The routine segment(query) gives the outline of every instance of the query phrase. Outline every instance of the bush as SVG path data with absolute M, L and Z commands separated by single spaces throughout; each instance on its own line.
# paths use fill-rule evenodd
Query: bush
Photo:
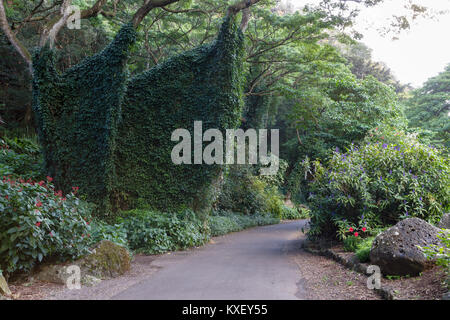
M 309 214 L 310 210 L 304 206 L 300 206 L 296 208 L 292 208 L 285 206 L 283 206 L 282 213 L 282 219 L 287 220 L 305 219 L 309 218 Z
M 163 213 L 137 209 L 122 213 L 122 217 L 117 218 L 123 228 L 124 228 L 130 249 L 143 253 L 150 254 L 154 254 L 163 253 L 168 251 L 181 250 L 189 247 L 202 245 L 208 238 L 208 231 L 203 222 L 195 217 L 195 214 L 191 211 L 187 210 L 177 214 Z
M 29 139 L 0 139 L 0 177 L 6 176 L 10 176 L 15 179 L 22 178 L 26 179 L 39 180 L 43 179 L 41 171 L 42 161 L 39 152 L 39 147 Z
M 124 247 L 128 247 L 127 233 L 121 224 L 117 224 L 111 225 L 101 220 L 96 219 L 91 222 L 91 228 L 90 245 L 93 245 L 103 240 L 108 240 Z
M 354 236 L 345 238 L 343 241 L 344 246 L 344 250 L 351 252 L 355 252 L 355 253 L 358 258 L 360 262 L 368 262 L 370 259 L 370 251 L 375 237 L 362 238 L 358 235 L 359 236 Z
M 437 237 L 441 240 L 442 246 L 432 245 L 428 247 L 423 247 L 421 248 L 429 260 L 436 260 L 436 264 L 442 266 L 447 275 L 447 282 L 446 284 L 449 289 L 450 287 L 450 229 L 443 229 Z
M 274 217 L 281 218 L 283 207 L 283 201 L 282 196 L 277 187 L 277 175 L 271 176 L 261 176 L 257 175 L 257 170 L 249 166 L 234 166 L 230 168 L 224 182 L 222 190 L 215 205 L 216 209 L 229 212 L 240 212 L 244 214 L 252 215 L 260 213 L 271 213 Z
M 2 222 L 0 226 L 0 269 L 8 273 L 19 271 L 28 271 L 39 261 L 54 259 L 60 261 L 77 258 L 88 252 L 90 229 L 89 222 L 91 211 L 90 206 L 76 197 L 73 192 L 64 196 L 60 191 L 56 192 L 52 184 L 41 181 L 37 183 L 30 181 L 5 179 L 0 180 L 0 218 Z
M 227 233 L 240 231 L 251 227 L 260 226 L 279 223 L 279 219 L 267 214 L 243 215 L 243 214 L 220 211 L 214 211 L 208 220 L 211 236 L 217 236 L 227 234 Z
M 370 253 L 372 246 L 372 242 L 373 244 L 374 237 L 371 237 L 364 240 L 364 241 L 359 244 L 357 249 L 355 252 L 356 255 L 360 261 L 361 262 L 365 263 L 370 261 Z
M 345 239 L 345 234 L 350 227 L 357 229 L 365 228 L 368 232 L 391 225 L 406 217 L 418 217 L 434 224 L 439 221 L 444 211 L 448 209 L 450 204 L 450 168 L 448 158 L 441 154 L 437 149 L 420 144 L 413 136 L 408 136 L 400 132 L 390 135 L 380 136 L 384 142 L 376 141 L 373 134 L 361 147 L 352 146 L 347 153 L 341 153 L 336 149 L 328 165 L 329 169 L 325 169 L 320 163 L 316 162 L 312 170 L 314 177 L 311 187 L 313 192 L 309 195 L 310 207 L 312 211 L 310 236 L 339 236 Z

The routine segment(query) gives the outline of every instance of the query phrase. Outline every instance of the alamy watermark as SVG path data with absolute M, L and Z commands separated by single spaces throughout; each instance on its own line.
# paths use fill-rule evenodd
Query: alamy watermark
M 260 164 L 268 167 L 261 167 L 261 175 L 273 175 L 277 173 L 279 168 L 279 129 L 270 129 L 271 150 L 268 152 L 268 129 L 248 129 L 245 131 L 242 129 L 226 129 L 226 133 L 225 142 L 222 132 L 218 129 L 208 129 L 203 133 L 202 121 L 195 121 L 194 126 L 193 149 L 191 133 L 186 129 L 177 129 L 172 132 L 171 140 L 179 143 L 174 146 L 171 153 L 172 162 L 177 165 L 185 164 L 205 164 L 209 165 L 216 164 L 235 164 L 235 149 L 236 151 L 236 164 Z M 203 150 L 203 142 L 209 142 L 209 143 Z M 194 155 L 192 163 L 192 148 Z M 248 163 L 246 160 L 248 155 Z
M 75 5 L 71 5 L 66 8 L 65 13 L 66 16 L 69 16 L 66 23 L 68 29 L 77 29 L 77 30 L 81 29 L 81 11 L 79 7 Z
M 77 290 L 81 289 L 81 270 L 79 266 L 77 265 L 72 265 L 68 267 L 67 266 L 66 273 L 68 276 L 66 280 L 66 287 L 70 290 Z
M 366 270 L 366 274 L 370 275 L 367 280 L 367 288 L 372 290 L 377 289 L 381 289 L 381 274 L 380 267 L 376 265 L 369 265 Z

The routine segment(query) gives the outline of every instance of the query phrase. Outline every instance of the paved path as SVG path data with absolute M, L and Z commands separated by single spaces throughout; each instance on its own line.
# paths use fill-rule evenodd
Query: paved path
M 306 299 L 299 268 L 294 258 L 299 252 L 301 244 L 301 228 L 306 224 L 305 219 L 268 226 L 252 228 L 244 231 L 213 238 L 212 242 L 199 248 L 157 256 L 138 256 L 130 273 L 122 277 L 105 281 L 94 287 L 84 287 L 80 290 L 65 290 L 47 298 L 52 299 L 130 299 L 137 300 L 156 299 L 167 300 L 202 299 L 207 300 L 226 299 L 249 300 Z
M 114 299 L 300 299 L 304 297 L 304 292 L 300 282 L 300 276 L 298 268 L 294 260 L 290 258 L 290 253 L 294 254 L 300 245 L 300 229 L 305 224 L 303 220 L 256 228 L 215 238 L 213 243 L 194 251 L 185 253 L 180 252 L 162 257 L 152 262 L 161 269 L 145 280 L 112 297 Z

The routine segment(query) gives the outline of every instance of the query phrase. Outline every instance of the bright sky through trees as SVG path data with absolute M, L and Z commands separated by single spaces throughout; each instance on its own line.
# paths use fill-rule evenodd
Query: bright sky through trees
M 373 60 L 385 62 L 399 80 L 403 83 L 411 83 L 414 87 L 418 87 L 429 78 L 441 72 L 450 61 L 450 0 L 414 0 L 413 3 L 426 6 L 436 11 L 446 11 L 446 13 L 433 18 L 418 18 L 408 31 L 404 31 L 397 36 L 398 40 L 392 40 L 393 34 L 384 35 L 382 29 L 389 26 L 393 15 L 400 15 L 408 13 L 404 7 L 406 0 L 388 0 L 375 7 L 362 9 L 361 13 L 356 22 L 355 29 L 364 35 L 363 42 L 373 50 Z M 317 4 L 320 0 L 290 0 L 295 6 L 300 7 L 307 3 Z

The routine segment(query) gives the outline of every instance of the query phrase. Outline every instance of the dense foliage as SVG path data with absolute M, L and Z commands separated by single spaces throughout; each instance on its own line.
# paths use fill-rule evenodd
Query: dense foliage
M 336 150 L 325 168 L 318 162 L 307 170 L 313 171 L 312 191 L 309 198 L 312 211 L 310 236 L 339 236 L 343 239 L 350 228 L 357 230 L 364 228 L 370 232 L 377 228 L 393 224 L 405 217 L 418 217 L 436 224 L 444 212 L 449 209 L 450 189 L 450 170 L 449 161 L 437 149 L 420 144 L 416 139 L 401 132 L 379 132 L 375 130 L 362 146 L 353 145 L 345 154 Z
M 177 214 L 155 212 L 147 210 L 136 210 L 125 212 L 118 219 L 122 229 L 126 232 L 129 247 L 137 252 L 149 254 L 156 254 L 169 251 L 180 250 L 190 247 L 202 245 L 208 238 L 208 230 L 204 223 L 196 217 L 192 211 L 187 210 Z
M 443 269 L 447 276 L 446 282 L 447 288 L 450 288 L 450 229 L 443 229 L 438 236 L 439 240 L 440 238 L 441 245 L 433 245 L 426 247 L 421 248 L 427 257 L 428 259 L 436 261 L 436 264 L 442 266 Z
M 303 206 L 300 206 L 292 208 L 287 206 L 283 206 L 281 217 L 281 219 L 286 220 L 305 219 L 309 218 L 310 211 L 307 207 Z
M 213 211 L 211 215 L 208 217 L 208 221 L 210 232 L 212 236 L 218 236 L 226 234 L 231 232 L 235 232 L 243 230 L 247 228 L 272 224 L 276 224 L 281 220 L 269 214 L 262 214 L 246 215 L 239 213 L 234 213 L 218 210 L 220 211 Z
M 101 52 L 84 60 L 61 75 L 56 69 L 54 59 L 54 51 L 45 46 L 35 53 L 33 63 L 34 72 L 33 85 L 33 109 L 36 116 L 40 143 L 43 147 L 44 163 L 46 174 L 54 177 L 56 185 L 67 193 L 72 185 L 80 186 L 80 192 L 86 195 L 90 201 L 98 204 L 100 211 L 104 213 L 110 208 L 110 196 L 115 176 L 113 157 L 116 143 L 117 129 L 127 76 L 125 64 L 130 46 L 134 43 L 136 35 L 132 25 L 124 25 L 111 44 Z
M 194 164 L 194 154 L 189 158 L 192 164 L 175 165 L 171 159 L 171 151 L 177 142 L 171 141 L 172 132 L 176 129 L 186 129 L 190 132 L 192 146 L 194 142 L 193 121 L 202 121 L 203 132 L 211 128 L 218 129 L 225 133 L 225 129 L 237 128 L 242 110 L 242 69 L 243 35 L 233 17 L 227 17 L 224 22 L 217 38 L 214 42 L 180 54 L 153 68 L 131 79 L 128 85 L 127 93 L 123 107 L 123 115 L 118 136 L 118 148 L 116 154 L 116 163 L 118 179 L 117 196 L 121 205 L 133 205 L 130 200 L 141 198 L 157 210 L 180 210 L 184 208 L 191 208 L 198 212 L 204 211 L 211 205 L 211 184 L 219 178 L 221 169 L 219 165 Z
M 412 97 L 408 101 L 408 108 L 406 113 L 409 121 L 410 128 L 422 129 L 421 136 L 427 139 L 434 145 L 444 147 L 450 149 L 450 123 L 449 119 L 450 115 L 450 64 L 440 74 L 427 80 L 423 86 L 414 92 Z
M 25 179 L 40 180 L 44 178 L 41 168 L 42 168 L 42 162 L 41 155 L 39 151 L 39 146 L 30 139 L 9 139 L 5 137 L 0 138 L 0 177 L 6 176 L 10 176 L 14 179 L 24 178 Z
M 0 226 L 0 269 L 8 273 L 19 271 L 28 271 L 40 261 L 52 259 L 63 260 L 76 258 L 83 254 L 88 252 L 90 229 L 89 225 L 91 210 L 89 205 L 75 196 L 77 188 L 71 193 L 64 196 L 61 191 L 56 191 L 50 182 L 41 181 L 37 182 L 3 178 L 0 182 L 0 218 L 2 222 Z

